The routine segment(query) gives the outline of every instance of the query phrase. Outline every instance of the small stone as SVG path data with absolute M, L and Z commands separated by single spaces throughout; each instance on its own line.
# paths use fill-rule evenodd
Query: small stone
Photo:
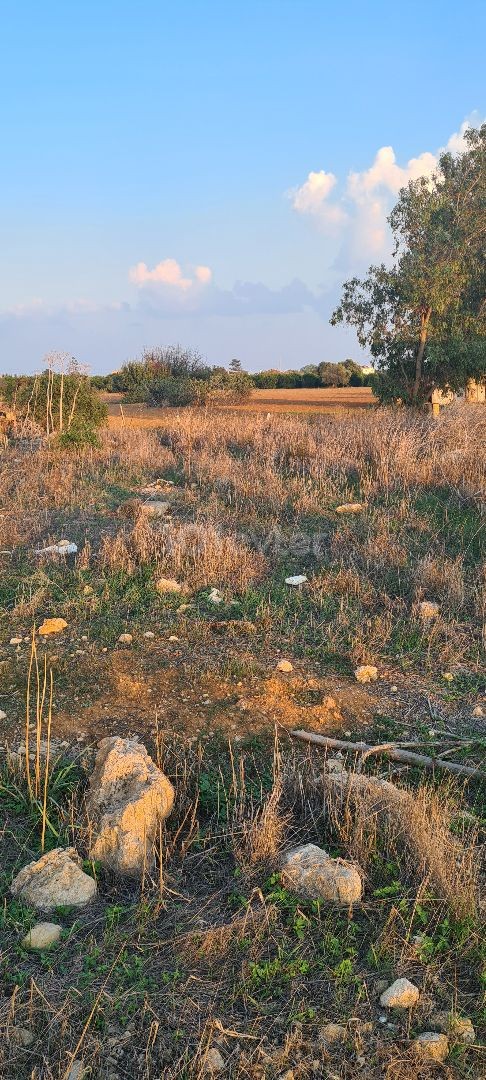
M 421 602 L 419 605 L 419 612 L 420 618 L 424 621 L 429 621 L 435 618 L 437 618 L 440 612 L 440 607 L 438 603 L 426 600 Z
M 208 596 L 209 603 L 210 602 L 218 605 L 224 602 L 224 597 L 222 593 L 216 588 L 212 588 Z
M 336 757 L 334 758 L 326 758 L 326 765 L 327 771 L 331 774 L 335 775 L 339 774 L 341 775 L 346 774 L 342 760 Z
M 305 898 L 326 900 L 342 905 L 349 905 L 360 901 L 363 887 L 360 869 L 354 864 L 344 860 L 331 858 L 326 851 L 313 844 L 307 844 L 292 849 L 283 855 L 281 878 L 285 887 Z
M 155 588 L 158 593 L 162 595 L 168 593 L 180 593 L 182 590 L 182 585 L 174 579 L 163 577 L 159 577 L 155 583 Z
M 170 508 L 170 502 L 159 500 L 150 500 L 143 504 L 141 508 L 143 513 L 152 517 L 161 517 L 166 515 Z
M 7 719 L 7 713 L 2 710 L 0 710 L 0 721 Z
M 411 982 L 405 978 L 399 978 L 380 995 L 380 1004 L 385 1008 L 393 1008 L 404 1009 L 413 1007 L 418 1001 L 420 994 L 419 989 Z
M 151 640 L 155 638 L 155 633 L 151 631 L 148 631 L 144 632 L 143 637 L 147 640 Z
M 351 514 L 358 513 L 364 509 L 364 504 L 356 502 L 354 503 L 348 503 L 340 505 L 336 509 L 336 513 L 341 514 Z
M 285 584 L 292 586 L 297 587 L 307 582 L 308 580 L 307 575 L 298 575 L 290 576 L 285 579 Z
M 83 589 L 83 595 L 86 596 L 91 596 L 93 593 L 93 589 L 91 585 L 86 584 Z
M 132 634 L 128 633 L 123 633 L 119 636 L 118 641 L 119 643 L 128 645 L 132 644 L 133 640 L 133 638 Z
M 12 646 L 17 646 L 21 645 L 23 640 L 22 637 L 12 637 L 10 640 L 9 644 Z
M 390 689 L 391 693 L 395 694 L 396 693 L 398 692 L 398 688 L 396 685 L 392 685 Z
M 358 682 L 363 684 L 372 682 L 378 680 L 378 669 L 373 665 L 360 665 L 355 671 L 355 677 Z
M 463 1043 L 474 1043 L 476 1038 L 476 1033 L 470 1018 L 463 1018 L 452 1012 L 442 1012 L 432 1015 L 429 1019 L 429 1023 L 440 1031 L 451 1036 L 455 1041 Z
M 174 635 L 170 635 L 168 639 L 169 642 L 177 642 L 180 640 L 178 636 Z
M 79 1059 L 75 1059 L 72 1063 L 67 1076 L 66 1080 L 84 1080 L 86 1073 L 83 1061 Z
M 319 1029 L 319 1040 L 323 1042 L 327 1045 L 331 1045 L 344 1042 L 347 1037 L 347 1030 L 345 1026 L 337 1023 L 328 1022 Z
M 63 618 L 49 618 L 44 620 L 38 630 L 38 635 L 45 636 L 61 632 L 67 628 L 68 624 Z
M 476 705 L 472 711 L 472 716 L 475 718 L 485 717 L 485 713 L 483 709 L 480 705 Z
M 414 1039 L 414 1046 L 418 1055 L 423 1058 L 441 1063 L 444 1062 L 449 1052 L 449 1042 L 446 1035 L 428 1031 L 421 1034 Z
M 222 1072 L 225 1068 L 225 1063 L 221 1054 L 216 1047 L 209 1048 L 204 1056 L 202 1063 L 202 1070 L 204 1074 L 212 1074 Z
M 41 951 L 51 947 L 59 941 L 62 933 L 62 927 L 58 924 L 46 922 L 41 922 L 34 925 L 26 935 L 22 941 L 22 946 L 27 949 L 32 950 Z
M 289 673 L 293 671 L 293 666 L 291 662 L 287 660 L 283 659 L 278 662 L 277 666 L 277 670 L 284 673 Z
M 65 906 L 80 908 L 85 906 L 96 896 L 97 888 L 95 880 L 81 869 L 79 856 L 73 848 L 56 848 L 25 866 L 13 880 L 11 884 L 12 895 L 17 896 L 27 904 L 42 912 L 49 913 L 58 907 Z
M 445 672 L 441 675 L 443 679 L 448 682 L 452 682 L 454 678 L 454 675 L 450 672 Z
M 11 1030 L 11 1040 L 17 1045 L 26 1048 L 30 1047 L 34 1041 L 34 1035 L 32 1031 L 23 1027 L 14 1025 Z

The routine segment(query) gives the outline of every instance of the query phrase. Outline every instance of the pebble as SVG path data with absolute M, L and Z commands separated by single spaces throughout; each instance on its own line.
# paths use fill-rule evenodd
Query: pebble
M 119 636 L 118 641 L 119 643 L 126 644 L 128 645 L 132 643 L 133 639 L 133 636 L 129 633 L 123 633 Z
M 11 646 L 17 646 L 22 644 L 22 637 L 12 637 L 9 642 Z
M 20 1026 L 14 1026 L 11 1030 L 11 1040 L 18 1045 L 27 1048 L 34 1042 L 34 1035 L 30 1030 Z
M 283 659 L 278 662 L 277 666 L 277 670 L 285 673 L 289 673 L 293 671 L 293 666 L 291 662 L 285 659 Z
M 7 719 L 7 713 L 2 710 L 0 710 L 0 721 L 3 720 Z
M 151 631 L 145 631 L 143 635 L 145 639 L 150 640 L 154 639 L 155 637 L 155 633 Z

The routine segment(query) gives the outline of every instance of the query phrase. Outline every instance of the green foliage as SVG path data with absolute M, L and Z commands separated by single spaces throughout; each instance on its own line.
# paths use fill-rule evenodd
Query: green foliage
M 465 134 L 466 149 L 458 155 L 443 153 L 433 178 L 420 177 L 403 188 L 389 219 L 394 239 L 393 266 L 371 266 L 364 281 L 354 278 L 344 284 L 341 302 L 331 317 L 331 324 L 346 322 L 355 327 L 361 346 L 369 348 L 379 370 L 376 391 L 383 401 L 400 399 L 404 402 L 419 403 L 427 399 L 434 387 L 458 389 L 470 379 L 483 380 L 486 376 L 486 336 L 484 234 L 486 223 L 486 124 L 479 129 L 468 129 Z
M 322 362 L 318 367 L 319 378 L 322 386 L 327 387 L 344 387 L 350 383 L 351 373 L 345 365 L 326 362 Z
M 31 421 L 48 434 L 64 435 L 73 443 L 81 444 L 93 439 L 96 431 L 105 421 L 106 409 L 91 381 L 74 361 L 58 355 L 46 358 L 51 364 L 40 376 L 0 376 L 0 396 L 15 413 L 19 421 Z M 55 365 L 62 369 L 56 371 Z

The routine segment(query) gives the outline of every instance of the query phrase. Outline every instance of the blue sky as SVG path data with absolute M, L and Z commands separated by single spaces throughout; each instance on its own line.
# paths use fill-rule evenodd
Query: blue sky
M 352 332 L 328 326 L 342 281 L 388 253 L 389 241 L 384 221 L 400 186 L 411 176 L 432 170 L 440 147 L 460 148 L 461 125 L 484 117 L 484 4 L 412 1 L 398 6 L 383 2 L 330 4 L 322 0 L 188 0 L 135 3 L 109 0 L 71 5 L 50 0 L 43 4 L 19 1 L 1 5 L 0 72 L 2 167 L 0 174 L 0 371 L 38 370 L 47 350 L 65 350 L 98 372 L 112 370 L 147 346 L 177 341 L 199 348 L 213 363 L 226 363 L 237 355 L 248 368 L 301 366 L 307 363 L 361 356 Z

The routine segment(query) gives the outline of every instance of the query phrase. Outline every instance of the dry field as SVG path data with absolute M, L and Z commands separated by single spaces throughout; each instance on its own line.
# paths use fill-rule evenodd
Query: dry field
M 337 416 L 341 416 L 350 410 L 366 408 L 377 404 L 371 389 L 367 387 L 348 387 L 340 388 L 254 390 L 248 400 L 241 404 L 223 406 L 217 411 L 232 412 L 263 412 L 291 414 L 321 413 L 332 413 Z M 102 394 L 108 409 L 110 427 L 116 427 L 136 421 L 137 425 L 146 427 L 159 426 L 160 421 L 165 418 L 167 410 L 162 408 L 151 408 L 138 404 L 123 404 L 123 394 Z
M 0 1076 L 6 1080 L 76 1080 L 72 1062 L 82 1062 L 85 1080 L 195 1080 L 207 1074 L 212 1050 L 219 1050 L 228 1080 L 409 1080 L 474 1080 L 484 1075 L 486 959 L 484 944 L 484 781 L 406 765 L 379 755 L 329 754 L 291 738 L 293 728 L 380 746 L 392 744 L 477 769 L 486 769 L 484 489 L 484 408 L 453 407 L 437 420 L 400 411 L 360 408 L 328 415 L 327 403 L 305 415 L 273 415 L 277 410 L 306 412 L 313 391 L 292 391 L 288 406 L 271 404 L 287 391 L 273 392 L 252 407 L 222 412 L 159 410 L 156 418 L 112 417 L 96 448 L 66 452 L 49 446 L 9 445 L 0 457 L 0 565 L 2 758 L 0 780 L 1 933 Z M 141 884 L 121 881 L 88 858 L 89 832 L 84 799 L 97 739 L 110 734 L 138 735 L 175 785 L 176 800 Z M 12 876 L 42 849 L 74 843 L 99 886 L 95 903 L 81 912 L 63 908 L 52 917 L 63 927 L 60 943 L 37 955 L 20 944 L 37 914 L 9 893 Z M 282 850 L 308 841 L 361 865 L 364 900 L 351 911 L 296 895 L 282 884 L 279 871 Z M 450 1024 L 449 1053 L 443 1065 L 416 1059 L 414 1036 Z M 379 994 L 402 975 L 420 987 L 419 1004 L 411 1011 L 383 1010 Z M 66 629 L 37 642 L 39 693 L 35 666 L 30 672 L 30 722 L 26 730 L 26 706 L 33 630 L 47 617 L 63 617 Z M 32 798 L 26 779 L 25 730 L 40 734 L 39 779 L 45 798 Z M 65 537 L 79 546 L 75 558 L 34 552 Z M 161 517 L 150 516 L 145 505 L 149 489 L 170 506 Z M 49 766 L 44 765 L 50 696 L 41 690 L 53 671 Z M 377 681 L 361 685 L 353 675 L 359 665 L 376 665 Z M 475 1028 L 472 1042 L 463 1042 L 453 1023 L 468 1016 Z M 332 1020 L 344 1028 L 335 1044 L 325 1040 L 324 1026 Z M 178 580 L 180 593 L 161 592 L 162 577 Z M 362 779 L 335 785 L 337 769 Z M 338 506 L 360 502 L 359 513 L 338 513 Z M 296 573 L 308 578 L 299 588 L 284 583 Z M 366 391 L 343 391 L 363 406 Z M 391 781 L 377 799 L 375 778 Z M 421 604 L 438 605 L 426 619 Z M 293 669 L 278 671 L 283 658 Z

